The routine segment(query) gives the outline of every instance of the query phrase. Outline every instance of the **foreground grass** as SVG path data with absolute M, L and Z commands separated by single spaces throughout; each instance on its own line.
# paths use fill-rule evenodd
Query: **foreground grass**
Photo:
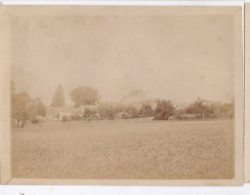
M 126 121 L 77 122 L 68 123 L 56 122 L 48 123 L 38 127 L 29 127 L 21 129 L 13 129 L 12 141 L 13 145 L 12 149 L 13 177 L 40 178 L 72 178 L 95 179 L 192 179 L 229 179 L 234 177 L 234 140 L 233 121 L 228 120 L 222 121 L 185 121 L 187 122 L 173 121 L 131 120 Z

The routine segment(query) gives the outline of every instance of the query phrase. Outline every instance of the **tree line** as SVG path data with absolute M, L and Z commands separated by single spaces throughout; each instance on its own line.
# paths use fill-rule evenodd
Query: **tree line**
M 141 106 L 128 104 L 128 105 L 121 104 L 107 103 L 102 103 L 98 95 L 98 91 L 90 87 L 85 86 L 81 86 L 76 88 L 71 91 L 70 96 L 73 102 L 75 107 L 78 107 L 86 105 L 94 105 L 98 103 L 98 107 L 95 109 L 90 109 L 86 108 L 83 112 L 73 113 L 71 118 L 64 117 L 62 121 L 75 120 L 100 120 L 107 119 L 112 120 L 117 118 L 120 119 L 126 119 L 146 117 L 152 117 L 156 120 L 167 120 L 171 119 L 180 120 L 200 119 L 215 118 L 234 118 L 234 105 L 233 98 L 231 103 L 222 103 L 218 101 L 217 102 L 199 98 L 198 97 L 195 101 L 184 108 L 179 108 L 175 105 L 169 100 L 154 100 L 153 102 L 157 106 L 154 106 L 148 102 L 144 102 Z M 56 91 L 54 100 L 59 100 L 53 102 L 62 102 L 64 96 L 58 94 L 63 94 L 61 85 L 59 85 Z M 59 108 L 62 104 L 57 103 L 57 105 Z
M 107 103 L 101 102 L 101 100 L 97 90 L 87 86 L 81 86 L 76 88 L 75 88 L 70 92 L 70 96 L 73 102 L 75 107 L 80 107 L 88 105 L 98 105 L 95 109 L 87 108 L 72 114 L 70 117 L 66 116 L 61 117 L 63 121 L 76 120 L 104 120 L 141 118 L 146 117 L 151 117 L 155 120 L 185 120 L 196 119 L 219 118 L 234 118 L 234 102 L 228 103 L 214 102 L 204 99 L 199 98 L 184 108 L 180 108 L 171 101 L 169 100 L 161 100 L 145 101 L 139 105 L 115 103 Z M 12 125 L 22 127 L 28 122 L 34 123 L 38 123 L 40 119 L 46 116 L 46 108 L 39 98 L 32 99 L 27 92 L 16 93 L 14 83 L 11 82 L 11 106 Z M 63 88 L 61 84 L 59 84 L 52 98 L 51 107 L 65 107 L 65 100 Z
M 106 120 L 123 119 L 142 118 L 147 117 L 151 117 L 155 120 L 202 120 L 209 119 L 230 118 L 234 117 L 234 103 L 227 103 L 211 102 L 207 100 L 198 99 L 193 103 L 183 109 L 179 109 L 169 100 L 155 100 L 156 105 L 155 108 L 149 103 L 145 102 L 140 106 L 130 105 L 116 104 L 102 103 L 98 105 L 96 109 L 85 109 L 83 113 L 79 112 L 73 113 L 71 117 L 64 116 L 63 121 L 76 120 L 101 120 L 108 119 Z

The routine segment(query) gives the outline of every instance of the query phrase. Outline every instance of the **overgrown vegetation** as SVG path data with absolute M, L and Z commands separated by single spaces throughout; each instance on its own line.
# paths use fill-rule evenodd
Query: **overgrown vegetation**
M 39 123 L 39 117 L 43 117 L 46 116 L 46 111 L 45 107 L 39 98 L 32 99 L 27 92 L 24 92 L 16 93 L 15 88 L 15 86 L 13 82 L 11 82 L 11 120 L 12 126 L 17 127 L 24 127 L 27 123 L 28 122 L 35 124 Z
M 222 103 L 199 98 L 192 103 L 183 107 L 179 107 L 170 100 L 154 100 L 132 103 L 110 103 L 100 102 L 100 98 L 96 89 L 86 86 L 82 86 L 72 90 L 70 94 L 75 106 L 78 111 L 57 112 L 54 116 L 54 120 L 62 120 L 63 122 L 85 120 L 102 120 L 129 119 L 149 117 L 155 120 L 198 120 L 226 118 L 234 118 L 234 100 L 230 103 Z M 11 98 L 12 110 L 11 114 L 12 118 L 12 126 L 19 127 L 24 127 L 29 122 L 35 124 L 39 123 L 41 118 L 46 116 L 46 109 L 39 98 L 32 99 L 27 92 L 16 93 L 13 81 L 11 84 Z M 65 106 L 64 93 L 61 85 L 58 86 L 52 100 L 52 106 L 62 110 Z M 133 95 L 142 94 L 136 91 L 131 94 Z
M 174 107 L 171 101 L 161 100 L 162 101 L 158 101 L 157 104 L 156 109 L 155 107 L 154 118 L 156 120 L 168 120 L 170 116 L 174 115 L 175 108 Z

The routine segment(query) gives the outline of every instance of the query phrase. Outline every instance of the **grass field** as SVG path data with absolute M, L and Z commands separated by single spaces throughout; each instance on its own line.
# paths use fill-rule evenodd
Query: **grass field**
M 15 129 L 12 132 L 12 149 L 13 177 L 40 178 L 63 178 L 114 179 L 116 178 L 123 179 L 228 179 L 234 177 L 234 138 L 233 121 L 229 120 L 199 121 L 153 121 L 148 119 L 146 120 L 130 120 L 108 121 L 86 122 L 55 122 L 45 123 L 40 126 Z

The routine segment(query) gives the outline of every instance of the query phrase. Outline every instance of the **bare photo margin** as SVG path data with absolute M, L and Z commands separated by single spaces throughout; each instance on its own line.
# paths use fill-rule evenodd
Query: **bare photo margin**
M 37 14 L 36 10 L 29 9 L 29 7 L 15 9 L 15 7 L 9 8 L 5 8 L 1 7 L 0 14 L 1 15 L 0 22 L 1 26 L 4 26 L 0 32 L 1 43 L 0 55 L 2 63 L 1 64 L 1 89 L 4 93 L 1 92 L 1 109 L 0 113 L 1 119 L 1 172 L 1 183 L 6 184 L 51 184 L 58 185 L 56 184 L 93 185 L 239 185 L 243 184 L 243 115 L 242 117 L 243 109 L 243 86 L 242 80 L 243 70 L 242 61 L 239 65 L 239 59 L 242 54 L 242 46 L 235 48 L 235 54 L 237 59 L 235 63 L 235 70 L 236 74 L 235 83 L 235 88 L 236 108 L 235 129 L 237 129 L 235 136 L 235 144 L 236 148 L 235 155 L 235 179 L 231 180 L 79 180 L 71 179 L 73 180 L 63 179 L 31 179 L 11 178 L 11 146 L 10 121 L 10 93 L 5 92 L 10 90 L 9 82 L 10 78 L 9 61 L 8 57 L 11 49 L 10 40 L 10 30 L 8 20 L 11 15 L 33 14 Z M 74 7 L 70 8 L 63 8 L 53 7 L 53 9 L 38 9 L 38 14 L 56 14 L 62 12 L 68 14 L 74 13 Z M 235 35 L 235 41 L 241 37 L 241 24 L 237 24 L 235 28 L 237 32 Z M 241 11 L 243 11 L 238 9 L 235 13 L 235 20 L 238 20 L 242 16 Z M 98 14 L 98 8 L 95 13 Z M 82 8 L 75 8 L 79 10 Z
M 245 158 L 244 162 L 245 176 L 245 181 L 246 183 L 250 183 L 250 135 L 250 87 L 250 3 L 246 3 L 245 6 L 245 125 L 244 123 L 245 133 L 244 137 L 245 139 L 244 154 Z

